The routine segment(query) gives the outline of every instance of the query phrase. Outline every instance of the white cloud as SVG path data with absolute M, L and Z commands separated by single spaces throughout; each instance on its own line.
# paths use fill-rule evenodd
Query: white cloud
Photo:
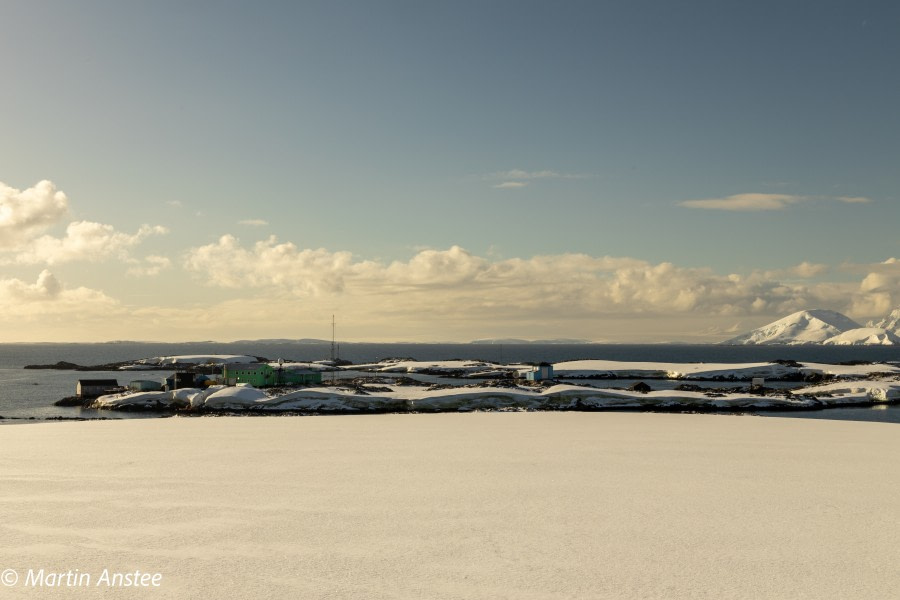
M 44 263 L 50 265 L 78 261 L 98 261 L 113 257 L 127 259 L 129 249 L 133 247 L 149 236 L 167 234 L 167 229 L 160 226 L 142 225 L 136 233 L 128 234 L 117 231 L 110 225 L 86 221 L 79 221 L 68 224 L 64 238 L 57 238 L 46 235 L 34 240 L 18 251 L 15 261 L 21 264 L 29 264 Z
M 792 267 L 776 270 L 769 270 L 764 272 L 766 278 L 774 280 L 787 279 L 810 279 L 821 276 L 830 270 L 829 266 L 822 264 L 812 263 L 805 261 Z
M 79 221 L 68 223 L 63 238 L 47 234 L 41 235 L 45 230 L 60 223 L 69 211 L 68 199 L 64 193 L 57 190 L 52 182 L 45 180 L 21 192 L 0 182 L 0 264 L 42 264 L 53 265 L 77 261 L 97 261 L 112 258 L 130 261 L 129 250 L 149 236 L 166 234 L 166 227 L 143 225 L 133 235 L 117 231 L 113 226 L 89 221 Z
M 718 198 L 698 199 L 679 202 L 679 206 L 698 209 L 750 212 L 762 211 L 783 210 L 789 207 L 806 201 L 819 200 L 829 200 L 852 204 L 862 204 L 871 202 L 868 198 L 851 196 L 832 197 L 828 196 L 807 196 L 783 194 L 753 193 L 744 193 Z
M 488 174 L 485 178 L 492 179 L 515 180 L 552 179 L 579 179 L 586 178 L 586 175 L 580 174 L 561 173 L 553 170 L 541 170 L 529 171 L 521 169 L 513 169 L 505 171 L 501 171 Z
M 548 178 L 561 178 L 565 176 L 555 171 L 548 170 L 532 171 L 528 171 L 520 169 L 511 169 L 511 170 L 492 173 L 487 177 L 492 178 L 499 179 L 522 180 Z
M 252 226 L 265 226 L 269 224 L 268 221 L 260 219 L 245 219 L 247 220 L 242 220 L 237 223 L 241 225 Z
M 278 243 L 274 236 L 256 243 L 252 249 L 244 249 L 234 236 L 224 235 L 216 243 L 193 249 L 189 252 L 185 265 L 189 270 L 206 273 L 205 280 L 223 287 L 241 288 L 247 286 L 278 286 L 293 290 L 297 293 L 317 293 L 340 290 L 343 286 L 343 275 L 351 261 L 351 252 L 331 253 L 323 249 L 300 249 L 291 243 Z
M 171 264 L 171 260 L 166 257 L 155 255 L 146 256 L 142 264 L 128 268 L 126 272 L 128 275 L 137 277 L 146 276 L 156 276 L 164 270 L 170 268 Z
M 587 177 L 586 175 L 562 173 L 550 170 L 539 170 L 529 171 L 521 169 L 512 169 L 505 171 L 494 172 L 483 176 L 483 179 L 491 180 L 495 180 L 499 182 L 491 187 L 502 189 L 514 189 L 526 187 L 532 181 L 544 179 L 582 179 Z
M 68 200 L 65 194 L 57 189 L 51 181 L 43 180 L 30 188 L 19 190 L 0 182 L 0 247 L 10 247 L 30 238 L 59 221 L 68 214 Z
M 38 317 L 44 315 L 69 315 L 73 319 L 102 314 L 109 316 L 109 310 L 116 306 L 116 302 L 101 292 L 83 287 L 68 289 L 48 270 L 43 270 L 38 276 L 35 283 L 28 283 L 18 279 L 0 279 L 0 317 L 4 320 L 20 317 Z
M 804 197 L 782 194 L 747 193 L 718 198 L 689 200 L 678 203 L 682 206 L 689 208 L 735 211 L 750 211 L 783 210 L 788 206 L 801 201 Z

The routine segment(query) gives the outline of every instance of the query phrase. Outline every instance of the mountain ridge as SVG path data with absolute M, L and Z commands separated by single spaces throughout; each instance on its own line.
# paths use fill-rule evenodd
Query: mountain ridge
M 799 311 L 720 343 L 727 345 L 900 345 L 900 308 L 892 311 L 889 315 L 877 322 L 869 321 L 864 327 L 840 312 L 822 309 L 814 309 Z

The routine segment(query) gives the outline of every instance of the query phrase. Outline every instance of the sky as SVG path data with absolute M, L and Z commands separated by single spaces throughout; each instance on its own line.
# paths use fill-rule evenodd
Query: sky
M 332 314 L 345 341 L 465 341 L 484 338 L 581 339 L 602 342 L 718 342 L 801 309 L 837 309 L 864 324 L 900 307 L 900 4 L 889 1 L 527 1 L 155 2 L 8 0 L 0 4 L 0 306 L 0 342 L 178 341 L 330 337 Z

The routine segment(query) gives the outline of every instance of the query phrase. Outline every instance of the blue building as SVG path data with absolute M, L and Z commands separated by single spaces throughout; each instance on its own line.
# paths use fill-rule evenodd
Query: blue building
M 526 380 L 533 381 L 552 380 L 554 376 L 553 367 L 550 363 L 542 362 L 532 370 L 526 373 L 525 376 Z

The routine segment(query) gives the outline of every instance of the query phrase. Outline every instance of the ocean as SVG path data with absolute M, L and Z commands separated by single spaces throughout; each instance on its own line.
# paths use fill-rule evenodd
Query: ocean
M 111 342 L 95 344 L 0 344 L 0 416 L 7 422 L 20 422 L 27 419 L 70 418 L 149 418 L 157 415 L 93 410 L 52 406 L 55 401 L 74 394 L 76 380 L 82 378 L 112 378 L 124 383 L 139 376 L 133 372 L 34 370 L 22 369 L 27 364 L 53 364 L 61 360 L 87 366 L 159 356 L 190 354 L 245 354 L 270 359 L 309 361 L 330 358 L 331 343 L 249 342 L 227 343 L 208 342 L 178 343 Z M 739 346 L 667 344 L 635 345 L 585 344 L 410 344 L 340 343 L 338 349 L 339 357 L 358 364 L 390 358 L 410 358 L 422 360 L 473 359 L 506 363 L 549 362 L 583 359 L 659 362 L 763 362 L 781 359 L 825 363 L 839 363 L 851 361 L 900 362 L 900 348 L 887 346 Z M 778 416 L 883 421 L 900 423 L 900 405 L 875 408 L 838 408 L 816 411 L 770 413 Z M 152 377 L 163 376 L 163 371 L 152 371 Z

